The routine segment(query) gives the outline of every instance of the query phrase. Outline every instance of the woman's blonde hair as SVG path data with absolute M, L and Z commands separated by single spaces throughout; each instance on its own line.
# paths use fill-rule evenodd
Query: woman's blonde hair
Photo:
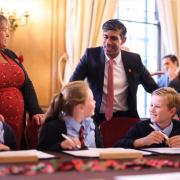
M 64 86 L 59 94 L 55 95 L 46 113 L 46 118 L 52 117 L 52 118 L 56 119 L 61 117 L 65 114 L 66 115 L 72 115 L 74 108 L 76 105 L 85 103 L 86 100 L 88 95 L 88 91 L 89 87 L 88 84 L 83 81 L 73 81 L 75 82 L 71 82 Z
M 178 110 L 179 112 L 180 104 L 180 96 L 178 92 L 174 89 L 169 87 L 163 87 L 158 89 L 154 91 L 153 90 L 152 96 L 155 95 L 159 96 L 164 97 L 167 99 L 167 105 L 168 109 L 171 109 L 175 107 L 177 112 Z

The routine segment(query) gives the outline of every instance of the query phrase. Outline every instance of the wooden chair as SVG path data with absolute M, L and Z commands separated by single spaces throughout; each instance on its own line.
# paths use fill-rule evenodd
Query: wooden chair
M 25 129 L 25 136 L 27 149 L 36 149 L 38 144 L 38 140 L 39 130 L 40 126 L 37 125 L 35 121 L 30 121 L 30 119 L 27 120 L 27 125 Z
M 122 117 L 118 118 L 114 118 L 108 121 L 104 121 L 101 125 L 100 123 L 100 132 L 101 132 L 103 137 L 103 141 L 104 147 L 112 147 L 118 140 L 124 136 L 127 132 L 136 122 L 140 121 L 141 120 L 137 118 L 127 117 Z

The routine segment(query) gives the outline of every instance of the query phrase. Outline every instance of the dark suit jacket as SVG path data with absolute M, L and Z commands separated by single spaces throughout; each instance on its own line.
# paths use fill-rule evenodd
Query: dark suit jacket
M 171 87 L 175 89 L 179 94 L 180 92 L 180 72 L 179 72 L 177 77 L 171 81 L 169 83 L 169 87 Z
M 14 60 L 14 62 L 18 64 L 19 67 L 21 67 L 25 74 L 25 81 L 21 90 L 21 91 L 23 95 L 25 106 L 25 111 L 26 109 L 29 114 L 30 118 L 30 120 L 32 116 L 36 114 L 42 113 L 42 111 L 38 103 L 38 101 L 36 93 L 34 89 L 34 87 L 31 80 L 30 79 L 24 67 L 18 60 L 18 58 L 14 52 L 8 49 L 4 49 L 3 52 L 13 60 Z
M 15 135 L 13 130 L 7 123 L 3 122 L 4 136 L 4 144 L 10 147 L 11 150 L 16 150 L 16 144 Z
M 134 148 L 133 144 L 134 140 L 144 137 L 151 133 L 153 131 L 155 131 L 148 125 L 151 123 L 150 119 L 147 120 L 141 121 L 137 123 L 128 131 L 126 135 L 115 144 L 114 147 Z M 180 135 L 180 121 L 174 120 L 172 120 L 173 124 L 173 128 L 171 133 L 169 137 L 171 137 L 176 135 Z M 159 144 L 153 144 L 149 146 L 146 146 L 140 148 L 155 147 L 167 147 L 167 143 L 166 145 L 164 141 L 163 143 Z
M 39 142 L 38 145 L 38 149 L 44 151 L 60 151 L 62 150 L 60 146 L 60 143 L 65 140 L 64 139 L 61 134 L 67 134 L 67 129 L 64 121 L 63 120 L 55 119 L 57 120 L 51 119 L 47 119 L 40 132 Z M 95 131 L 95 135 L 96 147 L 102 147 L 102 138 L 99 130 L 96 126 Z
M 88 48 L 83 56 L 80 61 L 80 62 L 76 68 L 70 80 L 71 81 L 79 80 L 83 80 L 86 78 L 93 93 L 95 101 L 96 101 L 96 106 L 95 113 L 97 114 L 99 113 L 102 100 L 103 88 L 104 80 L 105 58 L 105 56 L 104 51 L 102 47 L 97 47 L 95 48 Z M 121 51 L 122 56 L 122 60 L 127 78 L 128 84 L 128 102 L 129 116 L 136 117 L 138 117 L 137 108 L 137 102 L 136 98 L 137 90 L 139 84 L 142 84 L 146 91 L 150 93 L 156 89 L 158 88 L 158 86 L 153 79 L 143 64 L 139 55 L 134 53 L 123 51 Z

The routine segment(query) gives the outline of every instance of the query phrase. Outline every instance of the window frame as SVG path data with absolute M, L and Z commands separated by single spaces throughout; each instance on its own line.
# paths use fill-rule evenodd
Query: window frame
M 116 13 L 116 18 L 117 18 L 123 23 L 138 23 L 146 25 L 152 25 L 156 26 L 157 32 L 157 47 L 158 49 L 155 57 L 157 58 L 156 61 L 156 66 L 157 70 L 160 70 L 161 68 L 161 57 L 163 49 L 162 48 L 161 28 L 160 25 L 156 0 L 154 0 L 155 5 L 155 9 L 154 13 L 156 21 L 156 23 L 150 22 L 149 23 L 147 19 L 148 13 L 148 0 L 144 0 L 145 6 L 145 10 L 144 8 L 146 18 L 145 19 L 144 21 L 133 20 L 127 19 L 122 19 L 120 16 L 119 9 L 120 11 L 120 6 L 122 2 L 122 0 L 120 0 Z M 137 104 L 138 112 L 141 118 L 143 118 L 149 116 L 148 111 L 148 110 L 150 103 L 148 99 L 148 94 L 144 89 L 144 100 L 143 113 L 141 112 L 140 114 L 140 107 L 138 107 L 138 92 L 137 93 Z M 146 68 L 148 69 L 147 66 L 148 60 L 148 56 L 147 52 L 145 53 L 143 57 L 140 53 L 140 55 L 142 59 L 142 61 Z M 144 38 L 144 45 L 145 43 L 147 44 L 147 39 L 149 38 Z M 155 80 L 156 82 L 156 79 L 159 77 L 153 77 Z M 138 86 L 138 91 L 139 91 L 140 86 Z M 147 45 L 146 44 L 146 50 L 147 51 Z M 146 27 L 144 28 L 149 28 L 147 27 Z M 128 27 L 127 30 L 128 32 Z M 136 51 L 135 53 L 137 53 Z M 142 110 L 142 107 L 141 108 Z

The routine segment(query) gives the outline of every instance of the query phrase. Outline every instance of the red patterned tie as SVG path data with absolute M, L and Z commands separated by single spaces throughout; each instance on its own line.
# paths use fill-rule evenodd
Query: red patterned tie
M 82 150 L 85 146 L 84 141 L 84 126 L 81 126 L 79 132 L 79 139 L 81 144 L 81 148 Z
M 107 86 L 107 95 L 106 100 L 105 115 L 106 119 L 109 120 L 112 118 L 113 110 L 113 101 L 114 93 L 113 78 L 113 59 L 109 59 L 108 75 Z

